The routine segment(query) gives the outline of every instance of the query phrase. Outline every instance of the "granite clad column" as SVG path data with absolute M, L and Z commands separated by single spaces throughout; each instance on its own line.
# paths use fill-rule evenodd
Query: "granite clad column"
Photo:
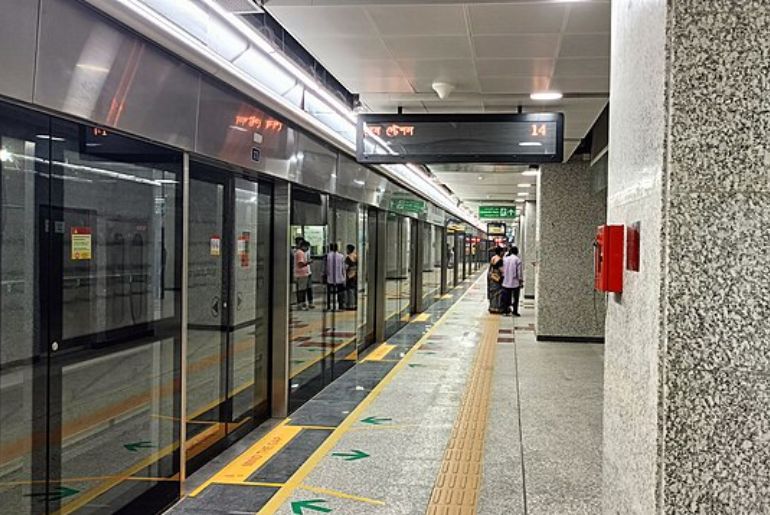
M 641 270 L 624 274 L 624 293 L 609 300 L 606 330 L 603 484 L 603 513 L 770 513 L 770 146 L 770 4 L 765 0 L 726 1 L 698 0 L 613 0 L 608 218 L 611 223 L 641 223 Z
M 567 163 L 542 165 L 538 184 L 536 224 L 537 228 L 536 321 L 536 335 L 539 340 L 575 341 L 602 341 L 604 333 L 604 297 L 594 292 L 593 255 L 592 243 L 598 226 L 606 222 L 606 190 L 594 191 L 592 174 L 588 162 L 576 159 Z M 525 287 L 529 278 L 525 275 Z
M 530 299 L 534 298 L 535 294 L 536 261 L 538 253 L 536 243 L 536 229 L 537 213 L 536 202 L 528 201 L 523 205 L 522 230 L 523 262 L 525 282 L 523 297 Z

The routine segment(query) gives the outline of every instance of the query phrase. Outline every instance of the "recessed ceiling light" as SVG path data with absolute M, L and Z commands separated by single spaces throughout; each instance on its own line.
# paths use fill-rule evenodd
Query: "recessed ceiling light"
M 541 142 L 528 141 L 524 141 L 519 143 L 519 146 L 526 147 L 533 147 L 542 146 Z
M 357 179 L 356 178 L 353 182 L 358 185 L 360 186 L 364 186 L 366 184 L 365 181 Z
M 66 140 L 65 139 L 60 137 L 54 137 L 47 134 L 40 134 L 36 135 L 36 138 L 41 139 L 49 139 L 52 141 L 62 142 Z
M 476 178 L 479 180 L 484 180 L 484 177 L 480 175 Z
M 532 185 L 527 183 L 523 183 L 516 185 L 520 188 L 528 188 Z
M 530 98 L 533 100 L 557 100 L 563 98 L 563 93 L 556 91 L 541 91 L 539 92 L 535 92 L 531 93 Z
M 536 176 L 539 174 L 539 170 L 535 169 L 530 169 L 523 172 L 522 173 L 523 176 Z
M 530 195 L 526 192 L 522 192 L 518 193 L 518 196 L 526 196 Z
M 0 162 L 6 162 L 11 160 L 11 155 L 10 153 L 7 149 L 4 148 L 0 149 Z

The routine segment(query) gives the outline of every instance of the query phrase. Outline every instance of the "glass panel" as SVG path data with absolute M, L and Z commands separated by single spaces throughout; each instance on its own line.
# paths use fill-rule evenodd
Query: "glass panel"
M 60 339 L 50 366 L 49 509 L 116 512 L 146 492 L 150 503 L 163 501 L 158 492 L 175 497 L 179 486 L 168 480 L 178 472 L 179 368 L 179 275 L 178 254 L 180 154 L 94 128 L 54 120 L 52 134 L 51 219 L 53 223 L 48 270 L 50 277 L 49 301 L 52 337 Z M 124 480 L 134 475 L 153 479 L 138 481 Z
M 0 216 L 0 403 L 0 509 L 3 513 L 28 514 L 45 509 L 46 449 L 45 441 L 46 415 L 46 353 L 48 336 L 41 322 L 38 293 L 37 263 L 40 251 L 38 237 L 41 220 L 37 213 L 46 215 L 49 151 L 48 118 L 16 107 L 0 104 L 0 193 L 2 200 Z
M 323 194 L 292 188 L 291 236 L 294 243 L 289 258 L 291 262 L 294 296 L 290 309 L 289 333 L 290 361 L 290 411 L 296 409 L 323 388 L 331 368 L 328 362 L 332 349 L 329 339 L 332 331 L 332 313 L 328 309 L 324 272 L 325 256 L 328 246 L 328 229 L 326 213 L 327 197 Z
M 452 289 L 457 283 L 457 273 L 456 266 L 457 256 L 455 246 L 455 239 L 456 235 L 452 232 L 447 232 L 446 239 L 446 255 L 447 283 L 447 289 Z
M 400 305 L 401 293 L 401 268 L 402 242 L 400 234 L 399 216 L 388 212 L 386 226 L 386 246 L 385 303 L 385 338 L 389 337 L 400 328 L 400 315 L 401 309 Z
M 359 251 L 359 213 L 357 204 L 333 198 L 334 236 L 333 246 L 326 258 L 326 269 L 327 291 L 336 308 L 333 318 L 333 330 L 328 336 L 328 342 L 334 350 L 334 361 L 333 376 L 336 377 L 351 367 L 357 360 L 356 338 L 358 331 L 358 298 L 357 294 L 360 256 Z M 341 261 L 341 268 L 335 265 Z
M 231 264 L 232 270 L 232 286 L 229 296 L 232 309 L 232 322 L 230 342 L 230 354 L 232 358 L 232 368 L 228 395 L 233 397 L 231 421 L 237 421 L 249 416 L 256 400 L 254 388 L 257 372 L 258 357 L 256 344 L 257 290 L 257 264 L 256 245 L 258 238 L 259 199 L 257 183 L 236 178 L 234 194 L 234 224 L 235 236 L 233 244 Z M 260 366 L 264 368 L 264 356 L 259 356 Z
M 432 304 L 436 299 L 440 297 L 441 279 L 441 250 L 443 242 L 440 232 L 440 228 L 431 224 L 423 223 L 423 261 L 422 265 L 423 281 L 423 307 L 426 308 Z
M 412 310 L 411 299 L 413 263 L 414 250 L 413 246 L 416 242 L 412 242 L 412 235 L 411 224 L 413 223 L 412 219 L 405 217 L 400 217 L 400 237 L 401 241 L 400 264 L 400 319 L 403 325 L 409 320 Z
M 209 182 L 201 172 L 212 170 L 197 163 L 191 163 L 189 230 L 188 267 L 188 295 L 191 300 L 188 310 L 187 385 L 187 435 L 188 459 L 192 459 L 224 436 L 224 413 L 226 362 L 226 334 L 223 330 L 224 310 L 223 304 L 224 276 L 225 228 L 224 224 L 226 188 L 223 183 Z
M 377 259 L 378 231 L 386 229 L 380 226 L 378 220 L 379 218 L 377 209 L 369 208 L 366 213 L 367 225 L 365 242 L 366 250 L 366 259 L 363 260 L 365 268 L 365 276 L 359 269 L 359 278 L 366 278 L 363 294 L 366 296 L 366 311 L 365 338 L 361 340 L 363 346 L 369 345 L 375 342 L 377 299 L 379 295 L 376 290 L 378 286 L 377 281 L 377 273 L 378 267 L 386 266 L 386 263 L 378 262 Z M 359 305 L 364 305 L 363 301 L 359 301 Z

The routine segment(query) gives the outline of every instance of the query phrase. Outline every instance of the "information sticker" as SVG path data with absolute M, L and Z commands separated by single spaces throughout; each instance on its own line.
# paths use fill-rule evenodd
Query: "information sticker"
M 92 259 L 92 236 L 90 227 L 71 227 L 71 260 L 88 260 Z
M 221 252 L 221 238 L 217 235 L 210 237 L 210 256 L 220 256 Z

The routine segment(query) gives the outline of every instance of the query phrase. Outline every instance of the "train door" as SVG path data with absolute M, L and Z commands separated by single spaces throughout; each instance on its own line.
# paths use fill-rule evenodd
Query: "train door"
M 269 308 L 270 304 L 269 269 L 271 246 L 271 189 L 269 184 L 262 184 L 205 164 L 193 162 L 190 168 L 190 205 L 189 224 L 188 293 L 190 300 L 188 313 L 187 386 L 187 455 L 190 469 L 194 469 L 232 440 L 267 417 L 269 409 Z

